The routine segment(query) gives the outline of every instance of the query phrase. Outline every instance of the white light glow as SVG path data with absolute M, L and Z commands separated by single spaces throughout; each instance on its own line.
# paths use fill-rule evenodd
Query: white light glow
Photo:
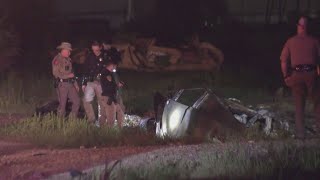
M 174 110 L 172 114 L 170 115 L 169 122 L 169 126 L 171 130 L 173 130 L 177 128 L 179 124 L 181 116 L 178 110 Z

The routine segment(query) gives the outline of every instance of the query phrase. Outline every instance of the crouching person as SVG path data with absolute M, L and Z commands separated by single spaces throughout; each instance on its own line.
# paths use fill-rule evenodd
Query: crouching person
M 117 124 L 119 128 L 121 128 L 124 120 L 124 112 L 122 108 L 121 109 L 121 104 L 117 99 L 117 94 L 118 89 L 122 87 L 124 85 L 120 82 L 117 83 L 112 73 L 116 71 L 117 66 L 117 62 L 113 59 L 109 59 L 106 63 L 105 69 L 103 71 L 101 75 L 102 97 L 102 108 L 104 108 L 106 113 L 107 120 L 102 120 L 100 121 L 100 125 L 104 125 L 106 122 L 109 127 L 113 127 L 114 125 L 115 119 L 117 119 Z

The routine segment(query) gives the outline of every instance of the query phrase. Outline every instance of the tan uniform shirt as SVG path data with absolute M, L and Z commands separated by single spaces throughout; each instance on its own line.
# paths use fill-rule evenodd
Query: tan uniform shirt
M 66 79 L 68 79 L 68 75 L 72 73 L 72 66 L 71 59 L 69 58 L 62 57 L 61 54 L 59 54 L 53 59 L 52 64 L 52 71 L 55 78 Z
M 285 44 L 281 54 L 280 59 L 283 62 L 288 63 L 289 57 L 291 61 L 291 66 L 293 67 L 300 64 L 311 64 L 315 65 L 319 63 L 318 59 L 320 56 L 320 49 L 318 40 L 312 37 L 313 36 L 303 35 L 296 35 L 287 40 Z

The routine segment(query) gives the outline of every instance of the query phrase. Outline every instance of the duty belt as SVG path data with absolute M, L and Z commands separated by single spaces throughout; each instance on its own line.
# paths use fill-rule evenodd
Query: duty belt
M 59 82 L 65 82 L 74 83 L 75 81 L 75 79 L 74 78 L 71 78 L 67 79 L 58 79 Z
M 292 71 L 301 72 L 310 72 L 316 70 L 316 65 L 310 64 L 300 64 L 302 65 L 297 65 L 292 68 L 294 70 Z
M 87 77 L 87 80 L 90 82 L 96 81 L 100 81 L 101 75 L 102 74 L 99 74 L 95 76 L 91 76 Z

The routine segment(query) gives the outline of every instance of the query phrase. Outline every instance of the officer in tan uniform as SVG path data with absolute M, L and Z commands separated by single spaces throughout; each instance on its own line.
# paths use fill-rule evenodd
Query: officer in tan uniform
M 320 110 L 319 87 L 319 83 L 317 83 L 317 66 L 319 63 L 320 52 L 318 40 L 307 34 L 307 30 L 308 26 L 307 25 L 308 21 L 306 17 L 301 17 L 297 25 L 297 34 L 294 36 L 288 39 L 284 46 L 280 57 L 281 63 L 281 68 L 286 85 L 290 87 L 292 91 L 295 103 L 295 112 L 296 134 L 296 138 L 301 139 L 305 138 L 304 127 L 304 112 L 306 100 L 307 97 L 310 96 L 314 102 L 316 122 L 319 129 L 320 127 Z
M 74 118 L 77 117 L 78 112 L 80 105 L 80 99 L 78 94 L 79 88 L 76 81 L 75 80 L 75 76 L 73 72 L 72 65 L 70 57 L 69 57 L 72 49 L 70 43 L 66 42 L 62 42 L 57 48 L 60 52 L 55 56 L 52 62 L 52 71 L 56 81 L 56 88 L 59 102 L 58 113 L 59 117 L 63 117 L 65 116 L 66 106 L 68 98 L 69 98 L 72 103 L 72 109 L 70 115 L 70 117 Z
M 117 59 L 121 58 L 121 57 L 113 53 L 108 55 L 110 60 L 106 61 L 106 66 L 101 75 L 102 97 L 102 104 L 105 109 L 106 115 L 107 116 L 106 123 L 109 127 L 113 127 L 115 120 L 117 120 L 117 124 L 119 128 L 121 128 L 124 120 L 124 106 L 123 106 L 121 98 L 117 97 L 119 95 L 118 92 L 119 88 L 123 86 L 122 82 L 118 80 L 118 77 L 114 74 L 116 71 L 117 65 L 119 61 Z M 105 122 L 106 121 L 100 121 L 100 124 L 104 124 Z

